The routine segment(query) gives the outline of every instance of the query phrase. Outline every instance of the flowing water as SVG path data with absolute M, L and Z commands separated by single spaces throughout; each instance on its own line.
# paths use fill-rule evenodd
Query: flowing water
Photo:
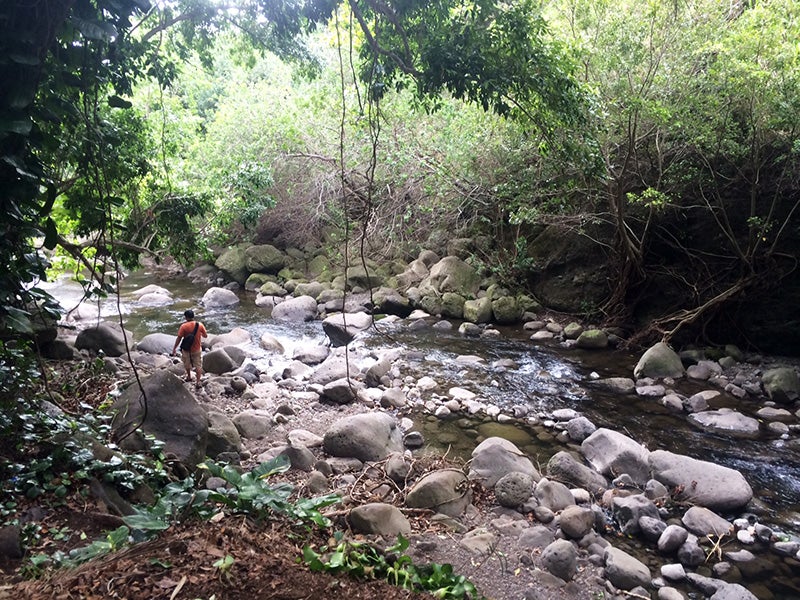
M 534 346 L 522 328 L 503 328 L 499 338 L 466 338 L 453 331 L 396 327 L 387 329 L 387 335 L 372 333 L 359 342 L 376 353 L 396 347 L 414 357 L 415 374 L 432 376 L 444 391 L 452 386 L 465 387 L 502 409 L 525 404 L 531 413 L 545 415 L 559 408 L 573 408 L 597 425 L 622 431 L 651 449 L 663 449 L 701 459 L 716 462 L 741 471 L 752 486 L 761 509 L 758 520 L 788 534 L 800 535 L 800 446 L 771 438 L 739 439 L 702 431 L 692 426 L 682 414 L 669 413 L 658 400 L 605 393 L 589 383 L 593 373 L 603 378 L 615 376 L 631 377 L 637 356 L 617 351 L 590 352 L 551 346 Z M 116 320 L 121 312 L 126 328 L 138 339 L 152 332 L 176 333 L 185 309 L 192 308 L 211 334 L 225 333 L 238 326 L 248 330 L 256 342 L 265 331 L 280 339 L 290 357 L 294 346 L 326 340 L 319 322 L 294 324 L 273 321 L 253 303 L 253 294 L 242 293 L 238 307 L 206 310 L 196 304 L 204 291 L 184 278 L 155 282 L 171 291 L 176 301 L 167 307 L 142 307 L 125 293 L 154 282 L 147 273 L 137 273 L 124 280 L 121 301 L 111 297 L 93 308 L 104 318 Z M 416 419 L 427 439 L 440 444 L 442 449 L 468 458 L 478 436 L 494 434 L 499 427 L 540 465 L 564 447 L 541 429 L 492 425 L 478 420 L 469 425 L 419 415 Z M 760 407 L 755 401 L 740 400 L 725 394 L 711 402 L 713 408 L 730 407 L 751 415 Z M 81 288 L 63 281 L 49 287 L 67 309 L 81 297 Z M 696 383 L 678 381 L 675 386 L 677 392 L 690 394 L 705 388 Z M 259 348 L 254 343 L 255 362 L 265 371 L 279 367 L 258 356 Z M 455 359 L 466 354 L 481 357 L 485 361 L 464 363 Z M 800 576 L 795 572 L 792 585 L 800 590 Z M 513 361 L 514 367 L 497 366 L 507 360 Z

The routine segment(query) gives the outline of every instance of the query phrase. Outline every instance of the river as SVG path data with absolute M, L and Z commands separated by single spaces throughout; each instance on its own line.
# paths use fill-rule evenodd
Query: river
M 631 377 L 637 356 L 621 351 L 584 351 L 553 345 L 534 345 L 521 327 L 502 327 L 498 338 L 468 338 L 457 334 L 457 323 L 453 330 L 392 328 L 388 336 L 375 331 L 357 342 L 378 353 L 393 348 L 423 356 L 421 369 L 440 383 L 441 387 L 463 386 L 502 408 L 524 404 L 534 413 L 548 414 L 559 408 L 573 408 L 597 425 L 622 431 L 651 449 L 663 449 L 728 466 L 742 472 L 752 487 L 760 506 L 759 521 L 791 536 L 800 536 L 800 445 L 763 435 L 757 439 L 739 439 L 703 431 L 691 425 L 684 414 L 669 413 L 658 400 L 605 393 L 590 384 L 591 378 L 620 376 Z M 151 332 L 175 333 L 186 308 L 192 308 L 211 334 L 225 333 L 238 326 L 249 331 L 256 342 L 266 331 L 281 340 L 289 357 L 295 345 L 325 340 L 320 322 L 299 324 L 275 322 L 253 303 L 254 294 L 243 292 L 238 307 L 206 310 L 197 305 L 204 290 L 184 278 L 155 282 L 171 291 L 176 302 L 164 307 L 140 306 L 126 294 L 154 281 L 148 273 L 136 273 L 123 280 L 120 299 L 109 298 L 93 308 L 103 318 L 117 320 L 121 312 L 126 328 L 138 339 Z M 466 457 L 475 445 L 474 431 L 481 423 L 469 428 L 420 416 L 418 426 L 431 441 L 439 440 L 452 451 Z M 534 464 L 545 465 L 551 455 L 564 448 L 562 444 L 524 425 L 518 427 Z M 80 287 L 65 280 L 45 285 L 68 308 L 81 297 Z M 730 407 L 752 416 L 761 405 L 754 401 L 738 399 L 725 393 L 711 402 L 713 408 Z M 676 382 L 675 390 L 688 395 L 711 386 L 685 380 Z M 271 366 L 256 343 L 251 348 L 256 363 L 265 371 L 281 367 L 273 361 Z M 486 362 L 465 364 L 455 361 L 461 354 L 482 357 Z M 499 368 L 494 365 L 501 360 L 512 360 L 516 368 Z M 800 578 L 793 583 L 800 589 Z

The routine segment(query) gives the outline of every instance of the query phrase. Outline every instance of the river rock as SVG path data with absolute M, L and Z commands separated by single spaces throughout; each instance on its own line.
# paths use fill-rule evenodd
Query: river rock
M 757 420 L 751 417 L 746 416 L 734 410 L 727 408 L 722 408 L 717 410 L 698 412 L 690 414 L 688 418 L 689 422 L 699 427 L 704 430 L 731 435 L 735 437 L 752 438 L 757 436 L 759 432 L 759 424 Z
M 555 512 L 557 512 L 567 507 L 575 504 L 572 494 L 567 486 L 557 481 L 551 481 L 545 478 L 541 478 L 534 489 L 533 494 L 540 506 L 544 506 Z
M 246 246 L 240 245 L 228 249 L 224 252 L 216 259 L 215 264 L 216 268 L 223 272 L 229 278 L 243 286 L 250 272 L 247 267 Z
M 320 364 L 316 368 L 309 378 L 309 382 L 313 384 L 324 385 L 332 381 L 350 376 L 355 377 L 359 372 L 359 368 L 355 363 L 354 359 L 347 360 L 343 354 L 331 354 Z
M 492 301 L 488 296 L 473 300 L 466 300 L 463 307 L 463 317 L 465 321 L 478 324 L 491 322 L 492 316 Z
M 769 406 L 760 408 L 756 413 L 758 417 L 770 421 L 792 422 L 795 419 L 791 412 L 783 408 L 767 407 Z
M 144 336 L 136 345 L 136 350 L 152 354 L 170 354 L 174 344 L 176 336 L 163 333 L 154 333 Z
M 612 504 L 612 510 L 614 517 L 619 524 L 622 532 L 627 535 L 633 535 L 639 533 L 641 530 L 639 522 L 642 517 L 649 517 L 660 520 L 658 509 L 654 503 L 642 494 L 637 494 L 625 497 L 614 497 Z
M 638 586 L 649 586 L 651 579 L 650 571 L 642 562 L 630 555 L 619 549 L 610 546 L 605 549 L 605 554 L 604 558 L 607 578 L 612 584 L 618 588 L 625 590 L 630 590 Z
M 503 325 L 518 323 L 522 317 L 523 311 L 514 296 L 502 296 L 492 300 L 492 312 L 496 323 Z
M 580 443 L 596 431 L 597 428 L 588 418 L 581 416 L 568 421 L 566 425 L 566 430 L 570 440 Z
M 334 347 L 347 345 L 355 338 L 357 334 L 368 329 L 373 323 L 372 316 L 364 312 L 357 312 L 353 313 L 341 313 L 330 316 L 326 318 L 322 321 L 322 328 Z
M 686 529 L 678 525 L 670 524 L 665 529 L 660 536 L 657 542 L 658 551 L 664 554 L 671 554 L 677 551 L 687 540 L 689 533 Z
M 635 393 L 636 387 L 634 380 L 626 377 L 613 377 L 589 381 L 589 384 L 595 387 L 600 387 L 619 394 L 631 394 Z
M 603 475 L 628 473 L 635 482 L 643 484 L 649 479 L 648 449 L 626 436 L 618 432 L 604 428 L 600 428 L 582 442 L 581 449 L 588 462 Z
M 132 333 L 127 330 L 123 331 L 119 324 L 112 322 L 101 322 L 95 326 L 84 329 L 79 333 L 75 341 L 75 347 L 79 350 L 87 350 L 95 354 L 102 350 L 108 357 L 119 357 L 126 353 L 126 343 L 132 347 L 134 343 L 134 339 Z
M 147 399 L 147 413 L 141 425 L 141 431 L 163 442 L 165 452 L 173 454 L 181 461 L 192 467 L 200 463 L 206 455 L 208 435 L 208 419 L 205 411 L 183 384 L 182 379 L 165 370 L 161 370 L 141 379 L 141 384 Z M 128 432 L 133 426 L 140 423 L 144 414 L 144 406 L 141 400 L 142 393 L 137 384 L 132 382 L 120 395 L 112 406 L 113 415 L 112 428 L 117 435 Z M 125 449 L 141 450 L 145 447 L 143 437 L 138 431 L 125 439 L 121 445 Z
M 531 476 L 525 473 L 519 472 L 509 472 L 498 480 L 494 487 L 495 497 L 500 505 L 509 508 L 517 508 L 526 502 L 531 496 L 535 482 Z
M 232 356 L 227 352 L 225 348 L 218 348 L 204 354 L 202 358 L 202 365 L 205 372 L 211 373 L 219 375 L 232 372 L 239 366 Z
M 210 410 L 207 415 L 208 421 L 207 453 L 209 457 L 214 458 L 221 453 L 230 452 L 240 452 L 242 448 L 242 442 L 241 437 L 234 423 L 226 414 L 216 410 Z
M 285 300 L 273 308 L 272 313 L 272 318 L 278 320 L 293 322 L 304 322 L 313 321 L 317 315 L 318 309 L 316 300 L 310 296 L 300 296 Z
M 555 532 L 547 526 L 541 525 L 536 525 L 524 529 L 520 534 L 517 542 L 520 548 L 527 549 L 540 549 L 545 547 L 555 540 Z
M 426 508 L 453 517 L 461 516 L 471 501 L 471 491 L 468 480 L 460 470 L 452 469 L 443 469 L 430 472 L 419 478 L 408 492 L 405 503 L 410 508 Z
M 469 473 L 469 480 L 479 480 L 486 488 L 493 488 L 499 479 L 506 474 L 514 471 L 518 471 L 529 475 L 536 481 L 540 480 L 541 476 L 532 463 L 512 442 L 499 437 L 490 437 L 483 441 L 473 450 Z
M 563 332 L 565 339 L 570 340 L 577 340 L 581 334 L 585 331 L 584 327 L 580 324 L 576 322 L 571 322 L 564 327 Z
M 140 296 L 138 300 L 140 304 L 148 306 L 165 306 L 174 302 L 172 296 L 168 293 L 148 293 Z
M 710 535 L 721 536 L 730 533 L 733 528 L 732 524 L 712 511 L 702 506 L 693 506 L 686 511 L 682 517 L 682 521 L 685 527 L 691 532 L 699 536 L 705 536 Z
M 226 346 L 241 345 L 249 343 L 251 340 L 251 335 L 245 328 L 237 327 L 230 331 L 222 334 L 210 336 L 207 346 L 210 348 L 214 348 L 218 346 Z
M 168 296 L 172 296 L 172 293 L 167 289 L 161 286 L 154 284 L 150 284 L 145 286 L 129 292 L 129 295 L 136 298 L 140 298 L 145 295 L 152 294 Z
M 675 378 L 684 376 L 684 368 L 680 358 L 677 353 L 673 350 L 664 342 L 659 342 L 647 350 L 642 356 L 634 369 L 634 375 L 636 379 L 645 378 L 663 378 L 670 377 Z
M 390 537 L 401 535 L 408 536 L 411 532 L 411 527 L 408 520 L 399 509 L 389 504 L 381 503 L 368 503 L 352 509 L 349 514 L 349 523 L 355 532 L 367 534 L 375 534 Z
M 710 600 L 758 600 L 758 597 L 741 585 L 739 584 L 720 582 L 721 584 L 717 591 L 713 593 Z
M 726 467 L 657 449 L 649 454 L 649 463 L 654 478 L 669 488 L 677 489 L 678 493 L 674 495 L 674 499 L 686 501 L 717 511 L 732 511 L 743 507 L 751 500 L 753 493 L 751 488 L 740 472 Z
M 337 457 L 353 457 L 363 461 L 379 461 L 393 452 L 403 452 L 402 434 L 393 416 L 383 412 L 372 412 L 345 417 L 333 423 L 323 436 L 323 448 L 327 454 Z
M 480 276 L 476 270 L 458 257 L 452 256 L 447 256 L 431 267 L 429 274 L 420 284 L 419 288 L 423 295 L 429 295 L 425 288 L 430 289 L 439 294 L 446 292 L 455 292 L 465 297 L 475 297 L 480 288 Z
M 271 416 L 267 413 L 261 410 L 253 410 L 249 409 L 240 412 L 233 416 L 232 420 L 237 429 L 242 437 L 249 439 L 260 439 L 266 436 L 270 432 L 273 427 L 273 422 Z
M 800 381 L 796 369 L 789 367 L 780 367 L 766 371 L 762 377 L 762 383 L 767 394 L 770 399 L 776 402 L 783 403 L 791 403 L 798 399 L 800 395 Z
M 409 299 L 401 294 L 393 288 L 382 287 L 373 293 L 373 302 L 375 306 L 375 314 L 394 315 L 405 318 L 412 312 L 413 308 Z
M 239 298 L 233 291 L 218 287 L 212 287 L 207 290 L 199 302 L 201 305 L 207 308 L 218 308 L 234 306 L 240 303 Z
M 578 487 L 587 489 L 591 494 L 600 494 L 609 487 L 607 479 L 594 470 L 586 466 L 577 460 L 573 455 L 566 451 L 561 451 L 552 456 L 547 465 L 547 473 L 549 477 Z
M 356 400 L 359 390 L 365 389 L 361 382 L 346 378 L 342 378 L 325 384 L 322 390 L 321 396 L 325 399 L 333 403 L 341 405 L 348 404 Z
M 558 523 L 561 530 L 566 537 L 573 539 L 581 539 L 592 531 L 596 521 L 596 517 L 594 512 L 590 507 L 573 505 L 565 508 L 560 514 Z
M 542 553 L 542 565 L 548 572 L 565 581 L 571 581 L 575 576 L 577 572 L 577 551 L 573 543 L 566 540 L 556 540 L 547 546 Z
M 606 332 L 600 329 L 589 329 L 582 332 L 577 338 L 576 343 L 577 347 L 584 349 L 604 349 L 608 347 L 609 340 Z

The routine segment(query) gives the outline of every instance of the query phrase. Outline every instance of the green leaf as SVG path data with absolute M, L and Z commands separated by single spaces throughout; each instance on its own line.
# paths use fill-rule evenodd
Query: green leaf
M 56 246 L 58 241 L 58 233 L 56 224 L 53 219 L 48 217 L 45 224 L 45 232 L 44 247 L 49 250 L 53 250 Z
M 34 55 L 26 55 L 15 53 L 11 53 L 7 56 L 10 60 L 18 64 L 28 65 L 31 66 L 38 65 L 40 62 L 38 57 Z
M 32 126 L 32 121 L 29 119 L 0 119 L 0 132 L 10 133 L 14 133 L 22 135 L 27 135 L 31 132 Z
M 141 513 L 123 517 L 123 521 L 129 528 L 147 531 L 158 531 L 168 529 L 170 525 L 169 523 L 151 514 L 145 513 Z
M 108 98 L 108 104 L 113 108 L 118 108 L 127 109 L 132 107 L 133 103 L 117 95 L 113 95 Z
M 6 311 L 6 325 L 9 329 L 18 333 L 22 333 L 31 334 L 33 331 L 30 320 L 30 314 L 26 311 L 10 306 L 1 307 Z
M 82 19 L 77 17 L 73 17 L 72 22 L 82 35 L 88 39 L 102 41 L 108 41 L 117 37 L 118 33 L 116 28 L 110 23 L 102 21 L 93 21 Z

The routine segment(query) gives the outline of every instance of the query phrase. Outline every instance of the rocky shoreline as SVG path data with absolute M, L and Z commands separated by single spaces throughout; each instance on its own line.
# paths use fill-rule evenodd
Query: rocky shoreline
M 428 514 L 425 523 L 447 532 L 445 549 L 435 536 L 418 535 L 416 552 L 423 557 L 462 552 L 484 565 L 505 556 L 504 584 L 490 574 L 483 592 L 493 598 L 595 597 L 602 592 L 621 597 L 683 598 L 687 589 L 715 599 L 779 597 L 761 584 L 742 586 L 765 568 L 789 595 L 800 592 L 794 572 L 800 564 L 800 541 L 759 522 L 748 483 L 739 471 L 662 450 L 651 451 L 625 434 L 600 426 L 570 408 L 537 415 L 522 403 L 510 408 L 495 406 L 465 386 L 444 387 L 411 357 L 393 351 L 377 357 L 349 343 L 372 325 L 372 313 L 391 314 L 380 323 L 393 328 L 453 327 L 445 317 L 465 319 L 458 330 L 461 335 L 495 338 L 502 334 L 488 323 L 520 323 L 534 344 L 553 343 L 599 351 L 615 344 L 622 333 L 535 317 L 527 301 L 465 275 L 463 260 L 424 253 L 396 277 L 418 280 L 420 293 L 381 287 L 347 296 L 317 280 L 303 282 L 280 276 L 281 291 L 273 280 L 261 283 L 254 302 L 271 312 L 271 319 L 299 322 L 320 318 L 329 344 L 308 344 L 287 357 L 279 341 L 266 333 L 257 341 L 240 328 L 208 339 L 203 361 L 207 376 L 196 397 L 180 379 L 181 367 L 168 357 L 174 336 L 154 333 L 139 340 L 131 357 L 136 367 L 151 373 L 142 380 L 149 407 L 143 430 L 166 442 L 168 451 L 190 468 L 207 456 L 244 466 L 284 453 L 290 460 L 297 480 L 308 493 L 342 493 L 348 528 L 390 541 L 398 534 L 422 533 L 407 515 Z M 797 366 L 760 364 L 729 345 L 714 359 L 697 349 L 678 353 L 659 343 L 643 354 L 630 378 L 594 378 L 591 384 L 620 395 L 652 399 L 706 430 L 747 437 L 763 431 L 796 447 L 800 430 Z M 420 453 L 426 442 L 413 421 L 426 415 L 445 421 L 463 418 L 546 429 L 563 446 L 542 469 L 512 442 L 497 436 L 479 440 L 467 465 L 420 471 Z M 110 357 L 127 355 L 120 328 L 103 323 L 80 331 L 73 348 Z M 759 402 L 758 420 L 730 409 L 709 409 L 709 402 L 722 393 Z M 121 430 L 137 420 L 138 387 L 128 386 L 115 401 Z M 253 345 L 288 362 L 280 374 L 266 376 L 247 358 Z M 211 286 L 200 303 L 209 307 L 241 302 L 233 290 Z M 132 294 L 145 305 L 171 302 L 169 290 L 149 286 Z M 673 386 L 686 377 L 708 388 L 689 396 L 681 395 Z M 218 282 L 220 271 L 208 268 L 193 271 L 193 277 Z M 621 536 L 635 538 L 649 560 L 619 541 Z M 124 358 L 106 358 L 111 369 L 131 368 Z M 245 278 L 245 287 L 253 290 L 252 273 Z M 464 355 L 464 364 L 481 359 Z

